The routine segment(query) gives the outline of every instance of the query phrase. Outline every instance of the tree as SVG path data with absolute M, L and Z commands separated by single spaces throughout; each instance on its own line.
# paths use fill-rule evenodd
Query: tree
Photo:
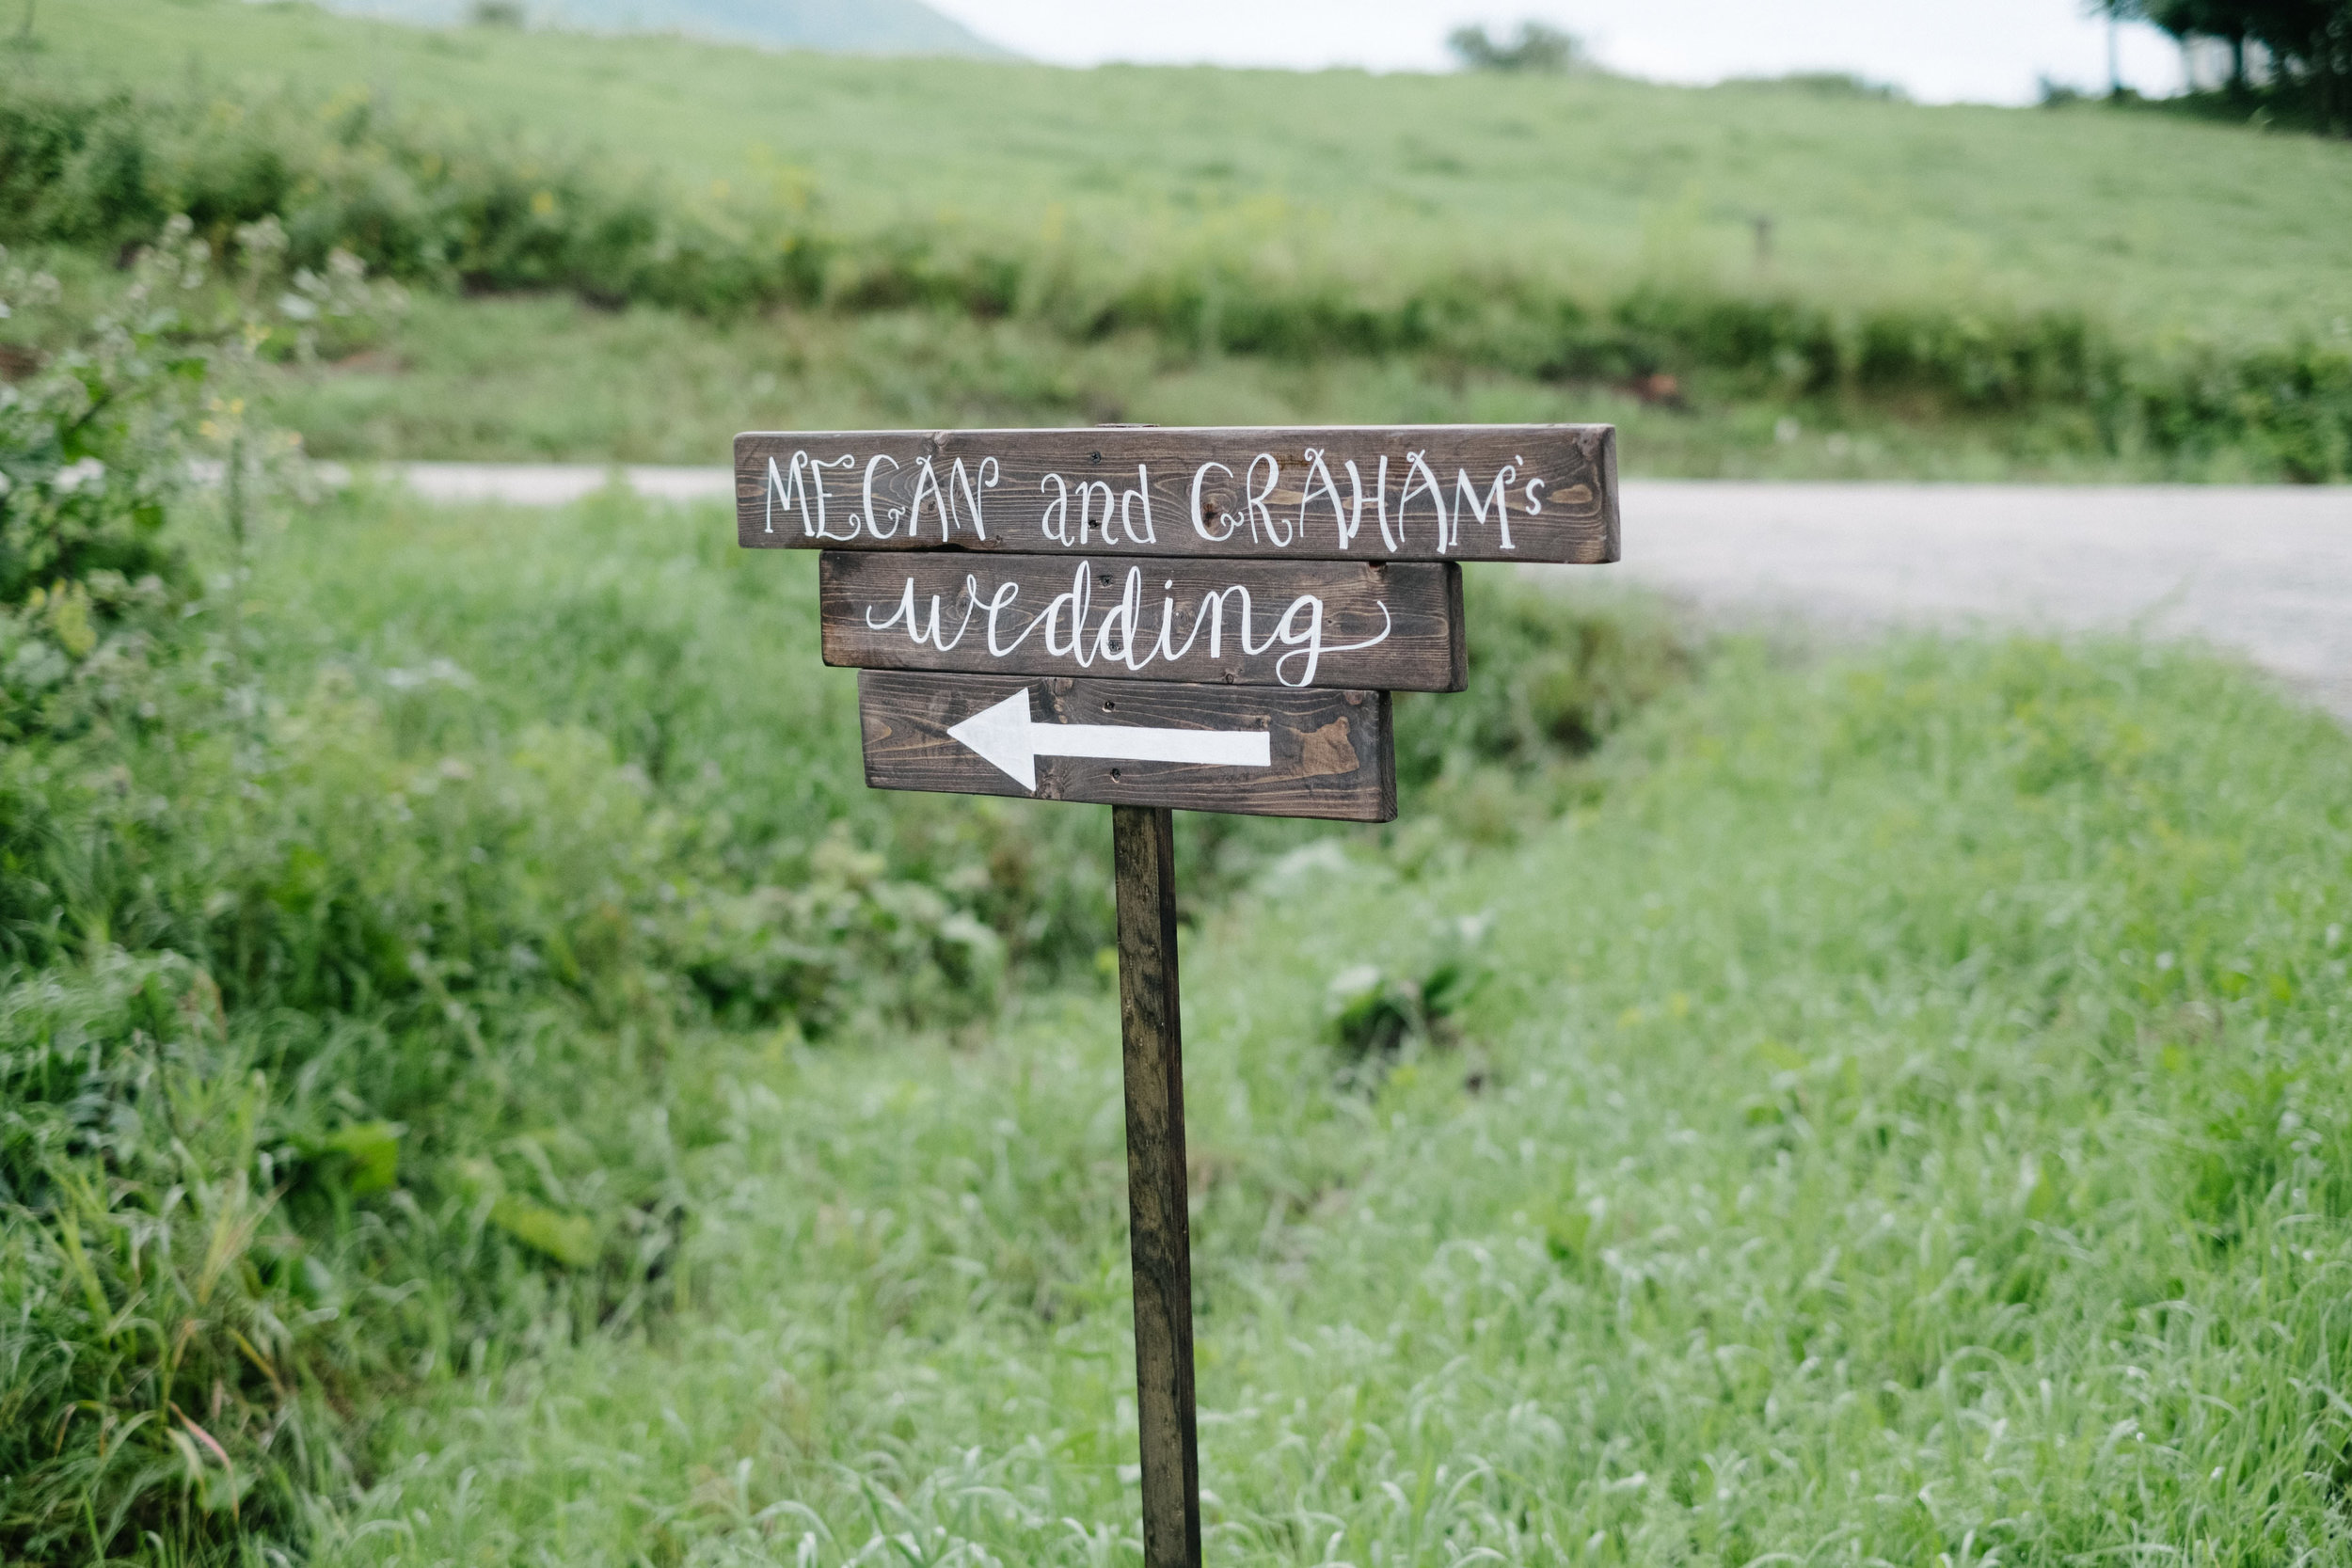
M 2228 0 L 2145 0 L 2139 15 L 2178 41 L 2185 51 L 2192 39 L 2202 37 L 2224 40 L 2231 49 L 2232 63 L 2229 86 L 2233 92 L 2242 92 L 2248 87 L 2246 47 L 2249 35 L 2244 5 Z
M 2104 16 L 2106 24 L 2106 52 L 2110 98 L 2121 98 L 2123 92 L 2120 65 L 2119 30 L 2123 22 L 2146 19 L 2146 0 L 2092 0 L 2090 8 L 2093 14 Z
M 2185 43 L 2192 37 L 2213 38 L 2230 44 L 2233 59 L 2232 88 L 2247 89 L 2247 44 L 2258 44 L 2270 59 L 2273 89 L 2285 87 L 2304 94 L 2322 131 L 2352 132 L 2352 0 L 2094 0 L 2093 9 L 2108 18 L 2111 28 L 2124 20 L 2147 21 Z
M 1574 35 L 1538 22 L 1522 22 L 1516 41 L 1503 44 L 1489 36 L 1485 26 L 1468 25 L 1455 29 L 1446 40 L 1449 47 L 1466 69 L 1523 73 L 1563 73 L 1587 62 L 1583 42 Z
M 2261 44 L 2270 55 L 2276 74 L 2301 85 L 2309 93 L 2315 116 L 2324 130 L 2352 134 L 2352 0 L 2210 0 L 2210 4 L 2242 17 L 2246 35 Z

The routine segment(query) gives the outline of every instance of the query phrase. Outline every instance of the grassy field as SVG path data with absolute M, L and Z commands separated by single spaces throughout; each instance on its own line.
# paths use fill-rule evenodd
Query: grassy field
M 113 655 L 98 724 L 0 752 L 1 991 L 0 1209 L 1 1530 L 31 1560 L 241 1561 L 273 1540 L 350 1562 L 1118 1561 L 1134 1528 L 1114 1006 L 1097 956 L 1108 927 L 1100 811 L 863 792 L 842 678 L 811 673 L 807 562 L 735 552 L 720 513 L 605 499 L 550 513 L 436 510 L 368 494 L 252 535 L 242 584 L 212 542 L 188 649 L 142 676 Z M 1516 598 L 1480 578 L 1472 692 L 1401 707 L 1406 817 L 1380 832 L 1186 817 L 1182 837 L 1206 1481 L 1220 1561 L 1672 1561 L 1772 1554 L 2030 1563 L 2165 1545 L 2216 1563 L 2340 1557 L 2352 1208 L 2345 1182 L 2352 740 L 2244 673 L 2193 655 L 2025 643 L 1906 642 L 1805 664 L 1735 641 L 1694 659 L 1638 603 Z M 1614 734 L 1583 761 L 1561 738 Z
M 309 1509 L 376 1465 L 375 1420 L 455 1364 L 669 1312 L 690 1212 L 676 1161 L 718 1132 L 667 1088 L 747 1039 L 763 1052 L 796 1038 L 858 1053 L 913 1037 L 978 1040 L 1012 992 L 1091 978 L 1108 928 L 1107 837 L 1101 813 L 866 792 L 859 777 L 851 680 L 815 664 L 814 558 L 757 562 L 736 548 L 718 510 L 661 511 L 619 495 L 559 512 L 440 511 L 369 493 L 251 518 L 241 547 L 200 499 L 176 516 L 195 587 L 151 620 L 95 610 L 87 592 L 40 593 L 1 620 L 0 766 L 0 1555 L 66 1562 L 110 1552 L 184 1561 L 300 1534 Z M 1481 695 L 1466 703 L 1409 699 L 1399 781 L 1415 800 L 1452 801 L 1450 828 L 1392 835 L 1406 863 L 1435 865 L 1577 793 L 1575 753 L 1689 670 L 1677 634 L 1633 606 L 1590 614 L 1482 578 Z M 1184 824 L 1187 906 L 1208 907 L 1314 829 L 1202 816 Z
M 1828 1560 L 2054 1563 L 2147 1554 L 2214 1563 L 2342 1560 L 2352 1233 L 2344 999 L 2352 744 L 2221 667 L 2140 649 L 1915 643 L 1800 673 L 1735 653 L 1605 753 L 1598 799 L 1510 848 L 1415 876 L 1367 841 L 1325 840 L 1277 863 L 1185 947 L 1206 1522 L 1214 1560 L 1246 1564 Z M 697 1040 L 666 1090 L 672 1180 L 695 1220 L 660 1323 L 512 1358 L 494 1349 L 388 1423 L 381 1470 L 327 1526 L 327 1562 L 1120 1562 L 1136 1550 L 1115 1002 L 1085 990 L 1035 996 L 962 1046 L 878 1038 L 835 1051 L 755 1037 Z M 1329 995 L 1360 964 L 1410 984 L 1459 953 L 1466 932 L 1487 983 L 1440 1032 L 1368 1060 L 1332 1043 Z
M 695 44 L 483 29 L 443 34 L 338 17 L 303 6 L 227 0 L 79 0 L 42 10 L 33 65 L 44 78 L 298 94 L 323 101 L 359 96 L 606 150 L 689 181 L 811 199 L 853 230 L 910 223 L 1040 248 L 1078 247 L 1115 265 L 1233 254 L 1375 281 L 1467 263 L 1609 286 L 1665 269 L 1844 299 L 1928 298 L 2083 307 L 2154 340 L 2184 333 L 2245 342 L 2330 331 L 2352 313 L 2352 148 L 2159 117 L 1915 105 L 1766 87 L 1684 89 L 1617 80 L 1127 69 L 1079 71 L 1014 63 L 850 59 Z M 1751 222 L 1772 218 L 1771 259 L 1758 264 Z

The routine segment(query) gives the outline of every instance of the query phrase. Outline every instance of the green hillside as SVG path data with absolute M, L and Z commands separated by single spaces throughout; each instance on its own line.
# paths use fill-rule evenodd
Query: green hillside
M 280 415 L 319 454 L 710 461 L 736 429 L 761 424 L 1607 420 L 1626 426 L 1630 471 L 1750 477 L 2334 480 L 2352 471 L 2352 145 L 2100 103 L 2034 110 L 1915 106 L 1802 81 L 1681 89 L 1613 78 L 1054 68 L 1008 59 L 878 58 L 497 25 L 433 29 L 340 15 L 292 0 L 77 0 L 0 55 L 0 245 L 55 264 L 86 314 L 175 213 L 227 254 L 263 219 L 288 235 L 287 278 L 342 248 L 415 292 L 409 314 L 274 384 Z M 0 323 L 0 350 L 36 357 L 63 340 L 24 316 Z
M 1082 247 L 1095 261 L 1242 257 L 1272 271 L 1329 272 L 1374 288 L 1441 264 L 1534 272 L 1601 290 L 1637 275 L 1695 275 L 1826 299 L 1937 298 L 2080 306 L 2151 340 L 2182 333 L 2244 342 L 2335 332 L 2352 309 L 2352 146 L 2085 106 L 2060 111 L 1924 106 L 1744 86 L 1689 90 L 1599 77 L 1540 79 L 1119 68 L 1084 71 L 1009 62 L 776 56 L 679 40 L 470 30 L 453 35 L 240 0 L 78 0 L 42 8 L 33 69 L 48 79 L 347 99 L 363 94 L 609 150 L 707 187 L 810 189 L 825 214 L 855 229 L 911 223 L 994 243 Z M 1753 219 L 1772 218 L 1770 258 L 1757 258 Z
M 523 8 L 532 24 L 601 33 L 675 33 L 714 42 L 752 43 L 767 47 L 881 55 L 919 55 L 993 57 L 1007 53 L 917 0 L 541 0 Z M 467 0 L 331 0 L 329 10 L 425 25 L 445 26 L 468 21 L 475 12 Z

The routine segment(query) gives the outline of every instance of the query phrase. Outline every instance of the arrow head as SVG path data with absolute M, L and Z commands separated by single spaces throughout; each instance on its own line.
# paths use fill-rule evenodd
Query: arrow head
M 1029 689 L 1025 687 L 1012 695 L 948 728 L 948 735 L 1033 793 L 1036 788 Z

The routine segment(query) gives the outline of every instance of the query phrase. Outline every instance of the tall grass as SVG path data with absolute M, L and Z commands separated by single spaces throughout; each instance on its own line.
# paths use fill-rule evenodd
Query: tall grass
M 852 683 L 816 665 L 812 562 L 744 557 L 715 509 L 653 509 L 619 492 L 561 512 L 441 511 L 371 494 L 268 515 L 237 564 L 193 499 L 167 541 L 193 553 L 182 614 L 105 631 L 140 643 L 135 662 L 89 648 L 72 715 L 0 751 L 0 1543 L 33 1560 L 222 1555 L 306 1538 L 313 1503 L 373 1473 L 384 1404 L 462 1368 L 662 1315 L 688 1287 L 677 1248 L 698 1220 L 680 1174 L 713 1128 L 675 1095 L 729 1031 L 851 1052 L 919 1033 L 978 1038 L 1009 988 L 1090 974 L 1108 925 L 1107 829 L 1099 813 L 869 794 L 859 777 Z M 1479 585 L 1497 625 L 1479 656 L 1489 684 L 1452 728 L 1417 727 L 1416 789 L 1542 809 L 1574 791 L 1560 770 L 1691 660 L 1671 625 L 1634 613 L 1590 623 L 1498 581 Z M 1190 825 L 1191 897 L 1213 900 L 1302 836 L 1290 827 Z
M 811 669 L 807 562 L 736 552 L 720 515 L 608 497 L 558 512 L 441 511 L 366 493 L 252 534 L 235 600 L 207 591 L 144 675 L 93 694 L 86 721 L 0 752 L 9 971 L 0 988 L 1 1527 L 14 1557 L 225 1560 L 280 1546 L 364 1560 L 846 1560 L 876 1550 L 1094 1561 L 1128 1529 L 1124 1267 L 1098 813 L 863 792 L 845 678 Z M 1928 642 L 1808 671 L 1692 653 L 1637 609 L 1562 606 L 1479 578 L 1473 690 L 1400 707 L 1409 819 L 1382 832 L 1188 819 L 1183 850 L 1199 937 L 1186 955 L 1211 1517 L 1223 1552 L 1259 1561 L 1804 1553 L 2037 1559 L 2185 1540 L 2227 1561 L 2330 1545 L 2345 1227 L 2337 1181 L 2351 754 L 2338 729 L 2194 657 Z
M 1526 843 L 1421 873 L 1331 843 L 1295 855 L 1184 951 L 1205 1514 L 1211 1552 L 1230 1562 L 2069 1561 L 2149 1555 L 2242 1564 L 2341 1557 L 2352 1223 L 2344 1178 L 2352 749 L 2338 727 L 2194 655 L 1917 641 L 1798 673 L 1737 656 L 1605 748 L 1609 792 Z M 707 1194 L 680 1268 L 693 1308 L 661 1335 L 620 1334 L 452 1382 L 395 1427 L 383 1473 L 330 1529 L 334 1562 L 1114 1561 L 1136 1550 L 1115 1011 L 1108 990 L 1035 1002 L 975 1050 L 904 1043 L 868 1055 L 713 1042 L 690 1098 L 717 1134 L 681 1167 L 687 1189 Z M 1330 1034 L 1335 986 L 1362 965 L 1415 975 L 1469 921 L 1491 969 L 1448 1029 L 1365 1069 Z

